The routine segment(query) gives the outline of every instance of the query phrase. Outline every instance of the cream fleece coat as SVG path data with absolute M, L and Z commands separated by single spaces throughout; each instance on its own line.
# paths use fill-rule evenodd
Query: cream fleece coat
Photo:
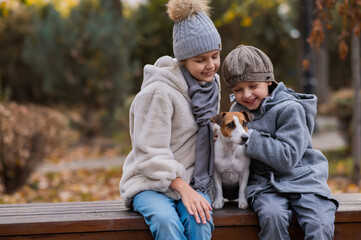
M 132 208 L 132 200 L 135 195 L 141 191 L 150 190 L 161 192 L 175 200 L 180 199 L 180 195 L 169 187 L 172 181 L 178 177 L 183 179 L 185 182 L 190 183 L 193 174 L 195 157 L 195 150 L 198 127 L 191 109 L 191 100 L 188 94 L 188 87 L 176 60 L 168 56 L 164 56 L 157 60 L 154 65 L 146 65 L 144 68 L 144 79 L 141 87 L 141 91 L 137 94 L 130 108 L 129 117 L 130 131 L 130 135 L 132 143 L 132 149 L 125 161 L 123 167 L 123 175 L 119 183 L 120 194 L 125 203 L 125 207 Z M 220 86 L 219 77 L 217 74 L 216 79 L 218 86 Z

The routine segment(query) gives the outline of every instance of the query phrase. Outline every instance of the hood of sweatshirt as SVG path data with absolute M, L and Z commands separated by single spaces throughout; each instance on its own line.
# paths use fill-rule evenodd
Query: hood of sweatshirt
M 148 86 L 154 83 L 162 83 L 166 84 L 180 92 L 188 101 L 191 101 L 188 92 L 188 86 L 183 76 L 181 71 L 177 60 L 168 56 L 163 56 L 156 61 L 154 65 L 147 64 L 144 68 L 144 75 L 142 84 L 140 89 L 143 89 Z
M 254 114 L 255 120 L 261 118 L 264 114 L 266 112 L 273 107 L 282 103 L 286 101 L 295 101 L 299 103 L 305 109 L 306 117 L 306 123 L 308 127 L 310 134 L 312 134 L 314 127 L 314 120 L 317 113 L 317 98 L 315 95 L 311 94 L 296 93 L 291 89 L 287 88 L 281 81 L 267 98 L 266 97 L 259 107 L 259 108 L 250 112 Z M 239 111 L 242 110 L 246 110 L 248 109 L 236 102 L 231 109 Z
M 306 117 L 306 122 L 311 135 L 314 129 L 314 125 L 315 117 L 317 113 L 317 97 L 313 94 L 296 93 L 294 90 L 287 88 L 281 81 L 273 91 L 271 95 L 265 99 L 264 103 L 260 106 L 262 107 L 264 112 L 276 105 L 286 101 L 292 100 L 297 102 L 305 109 Z

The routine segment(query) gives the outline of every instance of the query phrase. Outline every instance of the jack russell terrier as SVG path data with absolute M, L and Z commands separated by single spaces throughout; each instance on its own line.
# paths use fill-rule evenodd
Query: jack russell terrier
M 213 206 L 216 210 L 222 208 L 224 204 L 224 198 L 231 200 L 238 199 L 238 208 L 244 209 L 248 208 L 248 205 L 245 194 L 245 189 L 248 181 L 249 173 L 250 158 L 245 153 L 246 148 L 245 144 L 248 139 L 247 131 L 248 131 L 247 123 L 251 122 L 255 118 L 251 113 L 244 111 L 240 112 L 223 112 L 211 118 L 211 120 L 214 124 L 214 133 L 216 137 L 215 143 L 214 174 L 213 172 L 214 190 Z

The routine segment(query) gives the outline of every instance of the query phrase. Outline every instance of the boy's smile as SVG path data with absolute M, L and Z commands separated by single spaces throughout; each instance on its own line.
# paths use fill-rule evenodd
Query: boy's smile
M 232 88 L 232 91 L 235 96 L 237 102 L 250 110 L 254 110 L 258 108 L 262 102 L 264 98 L 268 96 L 269 94 L 268 85 L 269 87 L 272 83 L 273 82 L 251 81 L 248 81 L 244 82 L 239 82 L 235 84 Z
M 215 50 L 213 51 L 207 52 L 188 59 L 184 60 L 184 64 L 187 69 L 191 75 L 199 81 L 210 82 L 212 81 L 214 76 L 218 70 L 220 66 L 220 52 L 219 50 Z

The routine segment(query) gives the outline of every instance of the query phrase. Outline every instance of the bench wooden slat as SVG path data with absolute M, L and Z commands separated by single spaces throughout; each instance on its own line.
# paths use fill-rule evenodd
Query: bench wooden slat
M 80 233 L 70 233 L 65 235 L 63 234 L 39 235 L 8 237 L 0 237 L 1 240 L 108 240 L 112 239 L 117 240 L 154 240 L 154 239 L 149 231 L 135 231 L 137 230 L 129 231 L 126 230 L 121 232 L 121 236 L 118 232 L 102 232 Z
M 87 202 L 84 202 L 84 205 L 79 205 L 83 202 L 75 203 L 64 203 L 60 205 L 53 205 L 53 203 L 49 204 L 44 204 L 33 206 L 33 204 L 28 204 L 28 206 L 21 206 L 17 208 L 13 208 L 15 204 L 6 205 L 0 205 L 0 224 L 3 219 L 3 217 L 20 215 L 21 216 L 27 216 L 36 215 L 34 216 L 43 215 L 55 215 L 68 214 L 72 213 L 77 214 L 92 212 L 112 212 L 122 210 L 126 209 L 125 208 L 123 203 L 119 201 L 111 201 L 107 202 L 106 201 L 102 202 L 90 202 L 93 204 L 87 204 Z
M 125 209 L 124 204 L 120 201 L 98 201 L 94 202 L 41 203 L 31 204 L 8 204 L 0 205 L 0 240 L 7 239 L 67 239 L 71 240 L 88 239 L 120 239 L 119 235 L 124 239 L 152 239 L 150 232 L 142 217 L 137 213 Z M 252 210 L 243 210 L 237 209 L 235 203 L 229 203 L 224 209 L 214 211 L 214 221 L 216 229 L 213 233 L 213 239 L 234 239 L 234 236 L 246 236 L 242 239 L 258 239 L 257 235 L 259 231 L 258 219 Z M 361 194 L 333 194 L 334 198 L 340 202 L 340 206 L 336 214 L 336 225 L 335 240 L 356 239 L 361 239 Z M 290 227 L 291 239 L 303 239 L 303 233 L 294 218 Z

